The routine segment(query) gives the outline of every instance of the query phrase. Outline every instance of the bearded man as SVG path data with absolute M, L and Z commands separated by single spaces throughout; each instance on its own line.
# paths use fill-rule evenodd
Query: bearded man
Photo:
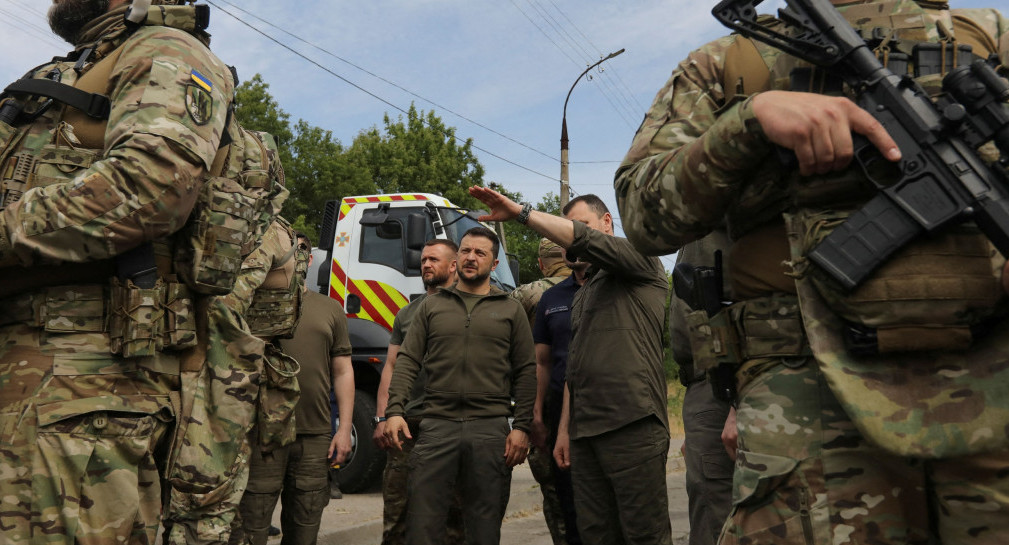
M 504 292 L 490 285 L 489 276 L 497 264 L 498 239 L 494 232 L 482 226 L 469 229 L 460 241 L 457 265 L 458 284 L 430 295 L 418 306 L 398 355 L 389 390 L 385 435 L 394 448 L 402 449 L 403 438 L 413 439 L 404 415 L 411 389 L 422 365 L 428 376 L 419 438 L 409 457 L 410 472 L 408 487 L 407 544 L 445 544 L 446 519 L 454 496 L 445 492 L 457 488 L 461 491 L 464 534 L 468 544 L 492 545 L 499 542 L 501 525 L 509 496 L 512 467 L 524 461 L 529 449 L 528 431 L 531 424 L 536 385 L 532 336 L 523 307 Z M 515 398 L 514 421 L 510 428 L 511 399 Z

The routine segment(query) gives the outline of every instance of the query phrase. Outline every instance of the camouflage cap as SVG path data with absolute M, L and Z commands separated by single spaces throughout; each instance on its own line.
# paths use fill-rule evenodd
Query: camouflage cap
M 554 242 L 546 238 L 542 238 L 539 245 L 538 256 L 540 259 L 545 261 L 552 258 L 562 258 L 563 256 L 561 247 Z

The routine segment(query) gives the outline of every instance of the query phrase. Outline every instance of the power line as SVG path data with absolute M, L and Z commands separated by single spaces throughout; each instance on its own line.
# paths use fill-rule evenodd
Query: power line
M 592 48 L 596 50 L 597 55 L 603 55 L 603 53 L 580 29 L 557 4 L 554 0 L 548 0 L 553 7 Z M 626 92 L 624 96 L 637 107 L 640 112 L 645 111 L 645 107 L 637 99 L 616 70 L 615 67 L 610 67 L 611 72 Z
M 531 24 L 539 30 L 560 52 L 577 66 L 581 66 L 581 63 L 574 58 L 544 30 L 542 26 L 532 19 L 527 12 L 520 7 L 514 0 L 510 0 L 513 6 L 521 12 Z M 536 9 L 536 4 L 531 0 L 526 0 L 533 8 L 537 15 L 545 20 L 547 25 L 554 29 L 560 36 L 563 40 L 568 41 L 569 46 L 574 49 L 576 54 L 580 48 L 587 57 L 591 58 L 590 54 L 582 48 L 576 44 L 572 44 L 568 38 L 565 38 L 565 34 L 570 35 L 558 28 L 542 13 Z M 599 91 L 618 115 L 624 122 L 633 127 L 633 123 L 613 100 L 606 88 L 601 86 Z M 590 61 L 585 64 L 592 64 Z
M 520 146 L 557 162 L 557 158 L 506 135 L 434 101 L 425 97 L 363 67 L 305 39 L 269 21 L 264 19 L 233 3 L 228 0 L 219 0 L 240 11 L 285 34 L 338 60 L 390 85 L 436 107 Z
M 299 57 L 346 83 L 394 109 L 405 114 L 409 114 L 406 110 L 357 84 L 332 70 L 266 33 L 234 14 L 218 5 L 214 0 L 207 0 L 208 3 L 233 18 L 238 22 Z M 477 145 L 470 143 L 473 148 L 514 166 L 536 175 L 557 182 L 557 178 L 542 173 L 503 157 Z M 445 136 L 465 144 L 461 138 L 449 132 L 441 131 Z

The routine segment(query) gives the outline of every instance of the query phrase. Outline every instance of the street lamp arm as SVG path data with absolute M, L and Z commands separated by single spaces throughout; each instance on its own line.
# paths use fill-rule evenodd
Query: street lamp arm
M 561 148 L 561 173 L 560 204 L 562 208 L 567 204 L 569 191 L 568 176 L 568 136 L 566 122 L 566 109 L 573 90 L 579 81 L 591 70 L 604 62 L 617 56 L 623 53 L 626 49 L 622 48 L 617 51 L 611 53 L 597 62 L 587 67 L 578 77 L 574 82 L 568 92 L 564 103 L 562 115 Z

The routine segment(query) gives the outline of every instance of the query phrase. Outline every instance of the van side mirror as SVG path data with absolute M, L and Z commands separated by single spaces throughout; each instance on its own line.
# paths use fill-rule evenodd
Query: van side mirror
M 426 236 L 428 229 L 429 221 L 426 215 L 418 213 L 412 213 L 407 216 L 406 227 L 407 227 L 406 242 L 406 246 L 408 250 L 408 258 L 409 260 L 411 251 L 417 251 L 417 264 L 416 268 L 419 268 L 420 254 L 426 242 Z

